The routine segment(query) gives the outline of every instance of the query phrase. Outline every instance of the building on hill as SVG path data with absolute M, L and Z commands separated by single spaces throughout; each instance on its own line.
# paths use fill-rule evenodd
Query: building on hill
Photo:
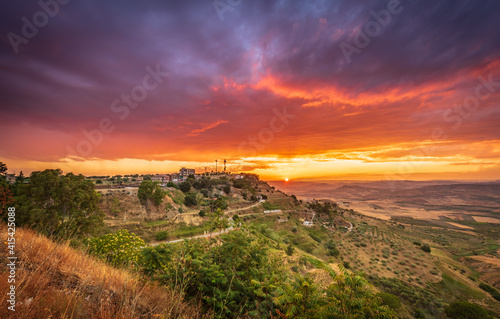
M 183 179 L 188 179 L 186 178 L 190 175 L 195 175 L 195 169 L 189 169 L 184 167 L 180 169 L 179 174 L 180 178 Z
M 9 183 L 14 183 L 16 179 L 16 178 L 15 174 L 8 174 L 8 173 L 4 176 L 6 177 L 6 181 Z
M 171 175 L 171 180 L 172 182 L 177 183 L 181 181 L 180 174 L 176 173 L 172 174 Z
M 171 181 L 171 175 L 167 174 L 158 174 L 151 176 L 151 180 L 154 181 L 161 182 L 159 183 L 163 185 L 164 186 L 167 182 Z

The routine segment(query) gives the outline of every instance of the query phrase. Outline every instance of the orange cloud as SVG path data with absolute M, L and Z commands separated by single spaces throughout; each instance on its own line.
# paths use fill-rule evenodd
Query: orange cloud
M 219 120 L 215 122 L 214 122 L 203 127 L 199 129 L 192 130 L 190 134 L 187 135 L 190 136 L 196 136 L 201 133 L 205 131 L 209 130 L 218 126 L 222 124 L 228 123 L 228 121 L 223 120 Z

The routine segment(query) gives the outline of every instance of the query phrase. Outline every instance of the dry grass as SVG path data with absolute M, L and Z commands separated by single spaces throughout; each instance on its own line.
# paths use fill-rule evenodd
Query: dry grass
M 113 268 L 74 249 L 65 244 L 56 244 L 45 237 L 41 236 L 30 230 L 17 229 L 15 253 L 18 258 L 16 264 L 16 309 L 15 313 L 7 309 L 7 296 L 8 286 L 7 260 L 4 256 L 0 268 L 0 305 L 0 318 L 142 318 L 209 318 L 208 314 L 202 315 L 199 305 L 192 305 L 185 302 L 180 294 L 159 286 L 143 281 L 129 272 Z M 1 255 L 7 256 L 6 240 L 7 236 L 5 224 L 0 224 Z

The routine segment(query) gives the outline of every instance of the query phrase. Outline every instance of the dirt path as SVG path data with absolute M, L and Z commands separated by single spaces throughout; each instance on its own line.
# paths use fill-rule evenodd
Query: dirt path
M 234 227 L 230 227 L 222 231 L 209 233 L 210 234 L 205 234 L 196 236 L 178 239 L 174 240 L 158 242 L 153 244 L 147 245 L 150 246 L 156 246 L 160 244 L 168 244 L 173 243 L 180 242 L 184 240 L 188 240 L 200 238 L 204 238 L 208 237 L 215 236 L 234 230 Z
M 223 213 L 226 214 L 242 210 L 246 210 L 247 209 L 252 208 L 259 205 L 260 204 L 262 203 L 260 202 L 258 202 L 249 206 L 236 209 L 230 210 Z
M 249 206 L 239 208 L 231 210 L 224 212 L 224 216 L 225 215 L 229 213 L 235 212 L 252 208 L 262 203 L 260 202 L 258 202 Z M 200 213 L 196 212 L 192 212 L 194 213 L 185 213 L 176 215 L 174 218 L 175 220 L 180 215 L 184 216 L 193 215 L 197 215 Z

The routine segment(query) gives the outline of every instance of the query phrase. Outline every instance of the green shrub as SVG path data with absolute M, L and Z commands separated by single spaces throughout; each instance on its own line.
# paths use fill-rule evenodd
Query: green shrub
M 178 185 L 180 190 L 184 193 L 186 193 L 190 191 L 192 186 L 191 183 L 190 183 L 186 181 L 187 182 L 183 182 Z
M 482 281 L 479 285 L 480 288 L 487 292 L 495 299 L 499 301 L 500 301 L 500 294 L 498 290 L 493 287 L 490 286 L 485 283 L 482 283 Z
M 294 246 L 290 244 L 289 246 L 288 244 L 286 251 L 287 255 L 291 256 L 291 254 L 292 256 L 295 249 Z
M 179 186 L 176 184 L 172 182 L 167 182 L 166 186 L 168 187 L 172 187 L 176 189 L 179 189 Z
M 319 243 L 321 243 L 321 238 L 320 238 L 317 236 L 313 234 L 310 234 L 310 237 L 314 240 Z
M 335 257 L 339 256 L 340 252 L 335 248 L 332 248 L 328 250 L 328 255 L 334 257 Z
M 137 263 L 140 255 L 140 248 L 145 245 L 144 241 L 133 233 L 130 233 L 126 230 L 120 230 L 114 234 L 109 234 L 99 237 L 90 238 L 85 240 L 85 243 L 88 247 L 88 252 L 108 262 L 112 265 L 118 267 Z
M 155 239 L 158 241 L 164 241 L 168 239 L 169 238 L 168 234 L 169 233 L 165 230 L 157 232 L 155 234 Z
M 431 249 L 429 245 L 427 244 L 425 244 L 421 246 L 421 249 L 425 252 L 426 252 L 430 253 L 431 251 Z
M 390 293 L 381 292 L 376 295 L 382 299 L 383 304 L 389 306 L 391 309 L 395 310 L 400 308 L 401 307 L 401 303 L 400 298 Z
M 455 319 L 453 318 L 462 319 L 483 319 L 490 318 L 489 314 L 485 309 L 478 305 L 471 303 L 463 301 L 455 301 L 457 302 L 452 302 L 449 306 L 445 308 L 445 313 L 448 318 Z
M 416 309 L 413 315 L 415 317 L 413 318 L 420 319 L 424 319 L 426 318 L 425 313 L 424 311 L 420 309 Z

